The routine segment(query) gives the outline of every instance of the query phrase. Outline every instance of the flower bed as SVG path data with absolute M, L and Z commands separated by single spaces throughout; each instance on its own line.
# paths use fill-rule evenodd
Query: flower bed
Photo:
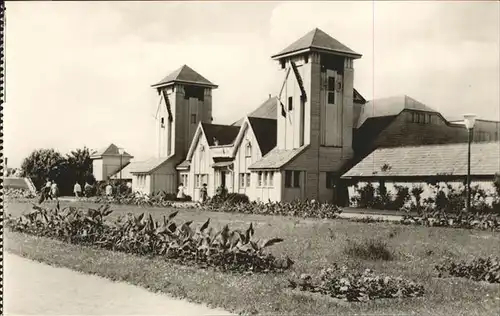
M 397 277 L 378 275 L 374 274 L 370 269 L 366 269 L 363 273 L 355 272 L 350 272 L 344 267 L 339 269 L 335 264 L 333 268 L 324 269 L 316 276 L 302 274 L 299 278 L 295 278 L 289 281 L 289 288 L 327 295 L 339 299 L 350 301 L 365 301 L 383 298 L 397 298 L 422 296 L 424 292 L 423 286 L 412 281 Z
M 421 215 L 417 217 L 409 215 L 404 216 L 400 223 L 406 225 L 417 225 L 443 227 L 460 228 L 472 229 L 491 230 L 500 231 L 500 215 L 494 214 L 469 213 L 465 211 L 458 213 L 448 213 L 442 210 L 438 211 L 430 209 L 421 211 Z
M 492 283 L 500 283 L 500 258 L 489 257 L 487 258 L 479 258 L 469 261 L 462 261 L 457 263 L 449 260 L 435 266 L 435 268 L 438 272 L 439 277 L 453 276 L 471 279 L 477 281 L 484 281 Z
M 261 202 L 235 203 L 228 201 L 219 202 L 215 201 L 210 201 L 201 205 L 201 208 L 208 211 L 221 212 L 266 215 L 276 215 L 309 218 L 315 218 L 330 219 L 337 218 L 342 211 L 339 207 L 332 204 L 320 203 L 313 201 L 304 201 L 296 200 L 292 202 L 272 202 L 270 201 L 266 203 Z
M 161 222 L 153 220 L 152 216 L 143 214 L 136 216 L 131 215 L 123 216 L 112 222 L 104 219 L 112 212 L 107 204 L 96 209 L 78 209 L 74 207 L 47 209 L 34 205 L 31 212 L 18 218 L 7 217 L 6 226 L 14 231 L 62 240 L 71 243 L 97 246 L 110 250 L 120 251 L 139 255 L 158 256 L 183 264 L 204 267 L 212 267 L 224 271 L 251 272 L 280 272 L 289 268 L 293 263 L 288 257 L 277 258 L 263 250 L 283 240 L 279 238 L 258 241 L 253 238 L 254 230 L 251 224 L 246 231 L 230 230 L 227 224 L 221 231 L 216 231 L 209 226 L 209 219 L 198 229 L 191 228 L 191 222 L 179 224 L 172 221 L 178 212 L 172 213 Z
M 15 200 L 32 200 L 36 198 L 36 195 L 31 192 L 30 190 L 24 189 L 19 189 L 8 188 L 4 189 L 4 195 L 6 199 Z

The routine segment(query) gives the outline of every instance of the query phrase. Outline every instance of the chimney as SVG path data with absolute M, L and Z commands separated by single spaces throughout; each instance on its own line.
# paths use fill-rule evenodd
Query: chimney
M 269 99 L 271 99 L 271 94 L 269 94 Z

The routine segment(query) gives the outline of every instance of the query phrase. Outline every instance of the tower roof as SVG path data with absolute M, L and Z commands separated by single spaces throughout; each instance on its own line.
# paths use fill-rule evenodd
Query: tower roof
M 162 86 L 166 86 L 171 85 L 175 83 L 181 83 L 197 85 L 204 86 L 212 88 L 217 88 L 217 86 L 208 80 L 188 66 L 184 65 L 179 68 L 164 78 L 159 82 L 151 86 L 156 88 Z
M 305 52 L 312 51 L 329 52 L 347 56 L 354 58 L 360 58 L 362 55 L 355 52 L 326 33 L 319 29 L 315 28 L 277 54 L 273 55 L 272 58 L 274 59 Z

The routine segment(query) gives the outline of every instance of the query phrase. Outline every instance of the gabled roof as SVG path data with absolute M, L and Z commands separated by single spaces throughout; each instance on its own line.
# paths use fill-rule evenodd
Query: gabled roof
M 362 104 L 366 103 L 366 101 L 362 95 L 355 89 L 353 89 L 353 102 L 358 103 L 362 103 Z
M 372 148 L 374 142 L 380 134 L 383 131 L 394 121 L 397 116 L 391 115 L 393 116 L 372 117 L 367 119 L 362 126 L 354 131 L 353 136 L 353 149 L 359 154 L 365 153 Z
M 299 53 L 303 51 L 324 51 L 333 53 L 337 53 L 351 57 L 355 58 L 359 58 L 362 56 L 351 49 L 330 36 L 328 34 L 317 28 L 315 28 L 299 39 L 287 47 L 277 54 L 272 56 L 273 60 L 286 55 L 291 55 L 295 53 Z
M 402 111 L 406 109 L 411 110 L 423 111 L 430 112 L 438 112 L 433 109 L 422 103 L 406 95 L 396 96 L 372 100 L 364 104 L 356 127 L 359 128 L 367 119 L 372 117 L 393 116 L 398 115 Z
M 277 142 L 277 121 L 274 119 L 269 119 L 253 117 L 248 117 L 248 119 L 261 151 L 262 156 L 264 156 L 276 146 Z
M 131 163 L 130 166 L 129 172 L 132 173 L 150 173 L 156 169 L 161 165 L 169 159 L 164 157 L 162 158 L 152 158 L 144 161 Z
M 238 134 L 239 130 L 239 126 L 225 125 L 219 125 L 215 124 L 201 123 L 201 125 L 209 146 L 215 146 L 215 140 L 217 140 L 219 145 L 228 145 L 232 144 Z
M 374 151 L 348 171 L 342 177 L 349 178 L 364 177 L 362 178 L 385 177 L 405 177 L 446 175 L 451 176 L 465 176 L 467 173 L 467 156 L 468 152 L 467 143 L 460 143 L 458 144 L 432 145 L 407 147 L 379 148 Z M 500 171 L 500 144 L 497 142 L 490 142 L 486 143 L 471 143 L 471 175 L 487 176 L 492 175 Z M 388 166 L 387 171 L 382 171 L 384 165 Z
M 249 169 L 279 169 L 285 166 L 302 153 L 309 145 L 306 145 L 299 148 L 288 150 L 281 149 L 275 148 L 268 153 L 261 159 L 249 166 Z
M 183 161 L 178 165 L 176 167 L 177 170 L 189 170 L 190 166 L 190 161 L 186 160 Z
M 91 154 L 91 158 L 99 158 L 103 156 L 120 156 L 119 149 L 116 145 L 112 143 L 109 146 L 101 148 L 102 149 L 98 150 Z M 130 154 L 124 151 L 123 155 L 121 156 L 125 157 L 134 158 Z
M 156 84 L 152 85 L 152 87 L 157 87 L 170 85 L 174 83 L 183 83 L 197 85 L 205 86 L 213 88 L 217 88 L 217 86 L 208 80 L 188 66 L 184 65 L 164 78 Z

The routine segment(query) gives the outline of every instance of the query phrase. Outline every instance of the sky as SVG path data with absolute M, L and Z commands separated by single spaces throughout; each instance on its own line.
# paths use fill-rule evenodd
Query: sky
M 282 78 L 278 64 L 269 57 L 317 27 L 364 56 L 355 62 L 355 87 L 367 100 L 405 94 L 437 110 L 450 119 L 460 118 L 462 114 L 472 112 L 485 119 L 500 120 L 500 3 L 495 1 L 383 2 L 277 2 L 256 1 L 246 2 L 6 2 L 6 101 L 4 108 L 4 153 L 11 167 L 19 167 L 32 150 L 39 148 L 54 148 L 64 154 L 73 149 L 86 146 L 94 150 L 113 143 L 124 148 L 139 161 L 156 155 L 154 116 L 158 103 L 158 95 L 151 86 L 181 66 L 186 64 L 220 87 L 213 92 L 213 109 L 214 123 L 229 124 L 250 112 L 268 98 L 268 94 L 277 95 Z

